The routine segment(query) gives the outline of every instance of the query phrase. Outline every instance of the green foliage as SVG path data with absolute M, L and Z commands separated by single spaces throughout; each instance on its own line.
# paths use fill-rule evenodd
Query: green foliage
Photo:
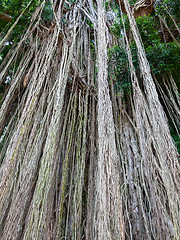
M 105 3 L 105 9 L 108 10 L 109 3 L 110 2 L 106 0 Z
M 118 12 L 117 17 L 118 19 L 117 20 L 111 28 L 111 29 L 112 35 L 113 33 L 116 37 L 120 38 L 118 37 L 122 38 L 123 36 L 123 22 L 121 17 L 120 19 L 120 15 Z M 129 23 L 128 17 L 125 15 L 123 15 L 123 17 L 125 25 L 126 31 L 129 31 L 130 28 Z
M 158 43 L 159 41 L 160 43 L 160 38 L 158 34 L 157 25 L 156 21 L 155 21 L 154 17 L 150 16 L 144 16 L 142 17 L 138 17 L 136 20 L 137 25 L 140 32 L 141 37 L 144 44 L 145 48 L 149 46 L 153 46 L 153 45 Z
M 42 0 L 33 0 L 29 7 L 27 9 L 24 13 L 19 20 L 17 24 L 13 29 L 13 30 L 0 55 L 0 65 L 3 61 L 3 60 L 11 48 L 13 44 L 14 44 L 18 43 L 20 39 L 21 39 L 23 34 L 27 29 L 30 23 L 32 15 L 36 8 L 38 6 L 44 1 Z M 18 17 L 25 9 L 29 2 L 29 0 L 6 0 L 4 1 L 0 0 L 0 11 L 5 13 L 9 15 L 13 18 L 13 20 L 10 24 L 5 21 L 0 21 L 0 33 L 1 31 L 0 42 L 6 34 L 9 29 L 14 23 Z M 42 21 L 49 22 L 54 18 L 53 14 L 52 5 L 50 0 L 46 0 L 44 8 L 42 14 Z M 25 43 L 25 47 L 29 46 L 28 45 L 28 39 Z
M 90 48 L 93 55 L 94 57 L 95 53 L 95 41 L 94 40 L 90 40 Z
M 165 0 L 163 1 L 156 1 L 155 4 L 156 11 L 156 15 L 160 15 L 166 17 L 168 17 L 167 11 L 165 10 L 165 6 L 168 10 L 177 21 L 177 23 L 180 19 L 180 1 L 178 0 Z
M 145 16 L 141 17 L 137 17 L 136 21 L 145 49 L 146 55 L 149 62 L 152 70 L 158 79 L 160 79 L 162 75 L 169 73 L 169 72 L 173 74 L 176 84 L 180 86 L 180 76 L 179 72 L 180 60 L 180 47 L 176 43 L 172 42 L 166 43 L 162 42 L 160 38 L 158 33 L 160 26 L 159 20 L 154 16 Z M 127 92 L 130 91 L 130 71 L 128 65 L 128 61 L 126 51 L 121 45 L 115 45 L 111 50 L 110 48 L 108 52 L 109 60 L 109 72 L 114 80 L 114 84 L 116 89 L 123 89 Z M 133 61 L 134 66 L 138 74 L 139 71 L 139 66 L 138 62 L 137 49 L 135 43 L 132 38 L 130 34 L 129 22 L 126 16 L 123 16 L 124 18 L 126 30 L 129 38 L 130 45 Z M 120 18 L 114 25 L 111 29 L 112 32 L 117 38 L 122 39 L 124 35 L 122 20 Z M 171 134 L 175 142 L 178 151 L 180 154 L 180 137 L 177 133 L 172 123 L 170 123 L 170 128 Z M 171 12 L 172 14 L 175 8 L 173 1 L 167 0 L 165 4 L 172 4 Z M 177 20 L 179 15 L 174 12 L 174 17 L 175 15 Z M 166 14 L 165 12 L 161 12 L 161 15 Z M 178 8 L 180 4 L 176 7 Z M 170 21 L 170 22 L 172 26 L 172 22 Z
M 168 27 L 169 25 L 172 31 L 176 29 L 176 28 L 172 19 L 173 18 L 180 29 L 180 1 L 178 0 L 165 0 L 163 1 L 156 1 L 154 5 L 156 10 L 155 12 L 156 16 L 160 16 L 166 20 Z M 175 37 L 178 38 L 178 37 L 179 36 Z M 171 14 L 171 18 L 170 16 Z
M 9 44 L 8 42 L 4 48 L 4 49 L 0 54 L 0 65 L 2 63 L 5 56 L 6 56 L 10 49 L 12 45 L 10 41 Z
M 150 64 L 151 68 L 156 76 L 169 72 L 173 73 L 178 71 L 180 64 L 180 57 L 179 59 L 180 52 L 180 48 L 174 43 L 169 43 L 167 44 L 159 42 L 155 44 L 153 45 L 155 46 L 150 46 L 145 49 L 147 58 Z M 127 56 L 125 52 L 125 49 L 121 47 L 116 45 L 111 49 L 109 49 L 109 67 L 111 74 L 112 72 L 112 68 L 114 68 L 116 79 L 122 79 L 126 82 L 129 78 L 129 76 L 128 61 Z M 131 46 L 131 50 L 133 59 L 133 63 L 136 70 L 139 69 L 138 59 L 137 55 L 137 51 L 134 43 L 132 43 Z M 119 80 L 117 82 L 119 85 Z
M 19 15 L 24 11 L 29 2 L 29 0 L 6 0 L 4 1 L 0 0 L 0 11 L 6 13 L 12 17 L 13 19 L 12 23 L 8 23 L 5 21 L 0 21 L 0 28 L 1 36 L 0 40 L 6 35 L 7 31 L 10 27 L 16 20 Z M 28 27 L 31 20 L 32 15 L 36 8 L 38 6 L 44 1 L 42 0 L 33 0 L 29 7 L 28 8 L 22 16 L 19 21 L 15 28 L 13 30 L 10 40 L 14 42 L 18 42 L 21 37 L 23 33 L 27 28 Z M 52 5 L 50 0 L 46 0 L 45 3 L 44 9 L 42 15 L 42 20 L 48 21 L 52 20 L 54 16 L 53 15 Z M 8 26 L 8 27 L 5 26 L 9 25 Z
M 108 62 L 109 71 L 108 72 L 111 77 L 112 81 L 113 80 L 115 87 L 116 90 L 118 91 L 122 90 L 128 93 L 130 92 L 131 87 L 129 79 L 130 79 L 130 72 L 128 66 L 128 59 L 125 50 L 117 45 L 116 45 L 111 49 L 109 49 L 108 53 L 108 57 L 109 61 Z
M 180 53 L 180 49 L 178 45 L 172 42 L 168 43 L 162 43 L 158 34 L 157 22 L 155 18 L 151 16 L 145 16 L 141 17 L 138 17 L 136 20 L 140 33 L 145 49 L 146 55 L 152 69 L 155 75 L 159 75 L 163 73 L 169 72 L 173 73 L 177 72 L 180 64 L 180 59 L 179 57 Z M 110 50 L 110 56 L 113 60 L 117 62 L 119 77 L 127 79 L 127 72 L 123 65 L 127 64 L 127 58 L 124 57 L 125 53 L 123 48 L 119 46 L 114 46 L 114 48 Z M 115 36 L 122 38 L 124 34 L 122 28 L 122 22 L 121 19 L 118 23 L 117 21 L 112 28 L 112 32 L 113 32 Z M 139 68 L 136 47 L 134 41 L 131 40 L 131 44 L 130 45 L 133 58 L 133 62 L 136 70 Z M 125 22 L 127 34 L 129 30 L 129 22 L 125 16 Z
M 28 4 L 30 2 L 27 0 L 3 0 L 5 1 L 0 0 L 0 10 L 3 14 L 3 12 L 9 15 L 13 18 L 12 24 L 16 21 L 17 17 L 22 13 Z M 27 11 L 25 13 L 21 18 L 18 25 L 18 29 L 14 32 L 13 37 L 17 37 L 15 36 L 19 33 L 22 33 L 23 27 L 27 26 L 29 24 L 31 17 L 31 16 L 39 2 L 39 0 L 33 0 L 31 4 Z M 4 28 L 7 24 L 8 23 L 4 21 L 0 21 L 0 31 L 2 32 Z
M 87 23 L 91 30 L 92 28 L 93 30 L 93 25 L 91 21 L 87 18 Z
M 165 44 L 167 43 L 162 43 L 158 34 L 158 32 L 159 22 L 157 22 L 155 17 L 149 16 L 145 16 L 141 17 L 138 17 L 136 20 L 145 49 L 146 55 L 152 69 L 155 75 L 159 75 L 168 72 L 174 72 L 178 71 L 178 68 L 180 64 L 180 60 L 179 57 L 180 53 L 180 49 L 178 45 L 172 42 Z
M 146 54 L 149 61 L 150 65 L 152 69 L 155 74 L 161 74 L 167 72 L 177 72 L 180 65 L 180 57 L 179 59 L 180 52 L 180 48 L 174 43 L 167 43 L 167 44 L 159 42 L 153 46 L 150 46 L 146 48 Z
M 136 21 L 142 40 L 146 47 L 150 45 L 152 45 L 157 42 L 160 41 L 160 38 L 158 34 L 157 24 L 158 24 L 152 16 L 143 16 L 137 18 Z M 123 18 L 119 18 L 114 24 L 111 28 L 112 33 L 117 37 L 123 38 L 124 34 L 122 19 Z M 125 14 L 123 17 L 125 25 L 126 32 L 128 33 L 130 29 L 129 21 L 127 16 Z
M 172 138 L 174 139 L 176 148 L 177 148 L 179 155 L 180 153 L 180 136 L 179 136 L 176 134 L 172 134 Z
M 49 0 L 50 1 L 46 1 L 45 4 L 44 9 L 42 15 L 42 19 L 46 21 L 52 21 L 52 20 L 54 17 L 52 5 L 51 1 Z

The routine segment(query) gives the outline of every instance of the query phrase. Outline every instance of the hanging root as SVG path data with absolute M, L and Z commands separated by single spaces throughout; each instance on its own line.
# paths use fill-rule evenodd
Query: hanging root
M 178 106 L 180 102 L 178 90 L 171 74 L 163 79 L 164 86 L 160 86 L 151 73 L 140 36 L 128 0 L 124 0 L 123 7 L 127 14 L 135 43 L 137 47 L 141 76 L 137 75 L 134 65 L 124 22 L 122 30 L 124 34 L 123 46 L 126 50 L 130 72 L 132 90 L 128 97 L 128 102 L 124 101 L 125 91 L 121 89 L 121 94 L 116 95 L 113 83 L 108 83 L 107 48 L 119 43 L 109 30 L 110 23 L 106 15 L 104 1 L 78 1 L 74 3 L 61 1 L 52 1 L 53 6 L 54 18 L 50 28 L 40 22 L 43 9 L 44 2 L 38 7 L 26 32 L 17 45 L 13 46 L 5 58 L 0 69 L 0 83 L 4 83 L 10 77 L 11 83 L 3 97 L 0 108 L 0 238 L 4 240 L 18 239 L 31 240 L 51 239 L 126 240 L 152 239 L 159 240 L 179 239 L 180 231 L 179 217 L 180 213 L 179 188 L 180 184 L 178 155 L 171 138 L 166 116 L 161 101 L 165 106 L 177 131 L 179 127 L 179 110 Z

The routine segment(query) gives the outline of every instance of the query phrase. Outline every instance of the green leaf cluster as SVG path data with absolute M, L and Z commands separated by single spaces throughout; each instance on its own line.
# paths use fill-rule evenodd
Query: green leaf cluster
M 128 60 L 127 55 L 124 48 L 122 48 L 117 45 L 114 46 L 114 47 L 108 50 L 108 60 L 109 58 L 108 65 L 109 70 L 108 72 L 110 76 L 110 77 L 113 81 L 115 88 L 118 91 L 122 90 L 125 92 L 129 93 L 130 89 L 131 89 L 130 80 L 130 71 L 128 67 Z
M 29 2 L 29 0 L 0 0 L 0 11 L 9 15 L 13 18 L 12 24 L 16 21 L 17 17 L 21 14 L 28 4 Z M 34 11 L 39 2 L 39 0 L 34 0 L 26 12 L 21 18 L 18 25 L 20 30 L 20 27 L 23 27 L 28 25 L 30 21 L 32 14 Z M 3 21 L 0 21 L 0 31 L 3 31 L 3 29 L 7 24 L 7 22 Z M 15 32 L 14 36 L 16 36 L 17 32 Z M 21 31 L 19 32 L 18 30 L 18 33 L 22 33 Z
M 156 1 L 155 4 L 156 11 L 156 15 L 159 15 L 164 17 L 168 17 L 168 14 L 166 10 L 165 11 L 165 7 L 167 8 L 170 13 L 175 19 L 178 23 L 180 19 L 180 1 L 178 0 L 164 0 L 162 1 Z
M 153 16 L 141 16 L 143 17 L 138 17 L 136 20 L 137 25 L 141 36 L 142 41 L 145 47 L 152 46 L 160 42 L 160 38 L 158 32 L 159 28 L 159 24 Z
M 180 47 L 175 44 L 176 43 L 170 43 L 172 42 L 166 44 L 164 43 L 160 43 L 160 42 L 152 46 L 150 46 L 146 48 L 146 54 L 149 61 L 150 65 L 152 69 L 155 74 L 162 74 L 167 72 L 171 72 L 171 73 L 175 72 L 179 70 L 180 62 Z
M 155 17 L 149 16 L 144 16 L 136 19 L 139 31 L 144 45 L 147 58 L 150 64 L 152 70 L 157 77 L 162 74 L 169 72 L 174 73 L 178 72 L 180 64 L 180 48 L 177 44 L 173 42 L 165 43 L 161 42 L 158 32 L 157 24 Z M 127 81 L 129 73 L 127 56 L 124 47 L 117 45 L 112 48 L 112 49 L 109 49 L 109 68 L 112 69 L 113 62 L 116 66 L 115 69 L 117 79 L 123 79 L 120 81 Z M 134 65 L 136 70 L 139 69 L 138 59 L 136 46 L 134 41 L 130 38 L 130 46 L 132 54 L 133 60 Z M 122 29 L 122 23 L 120 20 L 119 23 L 117 21 L 112 28 L 112 31 L 117 37 L 122 38 L 124 33 Z M 126 17 L 125 22 L 127 29 L 127 35 L 129 30 L 129 23 Z
M 24 11 L 29 2 L 29 0 L 3 0 L 5 1 L 0 0 L 0 11 L 9 15 L 13 18 L 12 22 L 10 23 L 5 22 L 7 21 L 0 21 L 0 26 L 1 38 L 2 38 L 6 35 L 7 31 L 10 27 L 16 20 L 20 14 Z M 11 37 L 11 41 L 16 42 L 18 42 L 23 33 L 27 28 L 28 27 L 31 20 L 32 15 L 36 8 L 38 6 L 44 1 L 42 0 L 33 0 L 29 7 L 22 16 L 19 21 L 15 28 L 13 30 Z M 50 21 L 54 18 L 53 14 L 52 5 L 50 0 L 46 0 L 45 2 L 45 6 L 43 10 L 42 16 L 42 20 L 49 21 Z

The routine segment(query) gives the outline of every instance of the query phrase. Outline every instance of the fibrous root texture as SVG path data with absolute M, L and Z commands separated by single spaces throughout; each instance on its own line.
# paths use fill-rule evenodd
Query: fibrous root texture
M 40 3 L 33 15 L 29 26 L 18 44 L 14 45 L 5 58 L 0 69 L 0 84 L 7 80 L 10 74 L 10 69 L 14 69 L 11 75 L 11 82 L 1 101 L 0 110 L 0 240 L 53 240 L 57 239 L 118 240 L 178 240 L 180 235 L 180 171 L 178 159 L 178 154 L 171 137 L 164 107 L 167 106 L 167 110 L 177 129 L 180 125 L 178 104 L 179 98 L 176 85 L 171 74 L 164 79 L 164 86 L 163 90 L 152 75 L 135 20 L 131 9 L 128 0 L 124 0 L 123 4 L 129 20 L 132 37 L 136 44 L 141 75 L 137 75 L 133 63 L 129 42 L 124 23 L 124 42 L 118 43 L 110 30 L 111 23 L 108 19 L 104 1 L 100 0 L 94 1 L 90 0 L 73 2 L 60 0 L 52 0 L 52 6 L 54 17 L 50 31 L 41 21 L 44 2 Z M 107 49 L 116 44 L 122 44 L 127 53 L 132 89 L 125 103 L 123 90 L 117 95 L 108 72 L 108 62 Z M 162 107 L 159 94 L 165 102 Z

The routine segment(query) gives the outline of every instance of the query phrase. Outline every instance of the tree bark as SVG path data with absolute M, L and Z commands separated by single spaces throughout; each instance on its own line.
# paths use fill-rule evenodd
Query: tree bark
M 0 13 L 0 19 L 5 21 L 8 22 L 12 22 L 13 18 L 7 14 L 5 13 Z

